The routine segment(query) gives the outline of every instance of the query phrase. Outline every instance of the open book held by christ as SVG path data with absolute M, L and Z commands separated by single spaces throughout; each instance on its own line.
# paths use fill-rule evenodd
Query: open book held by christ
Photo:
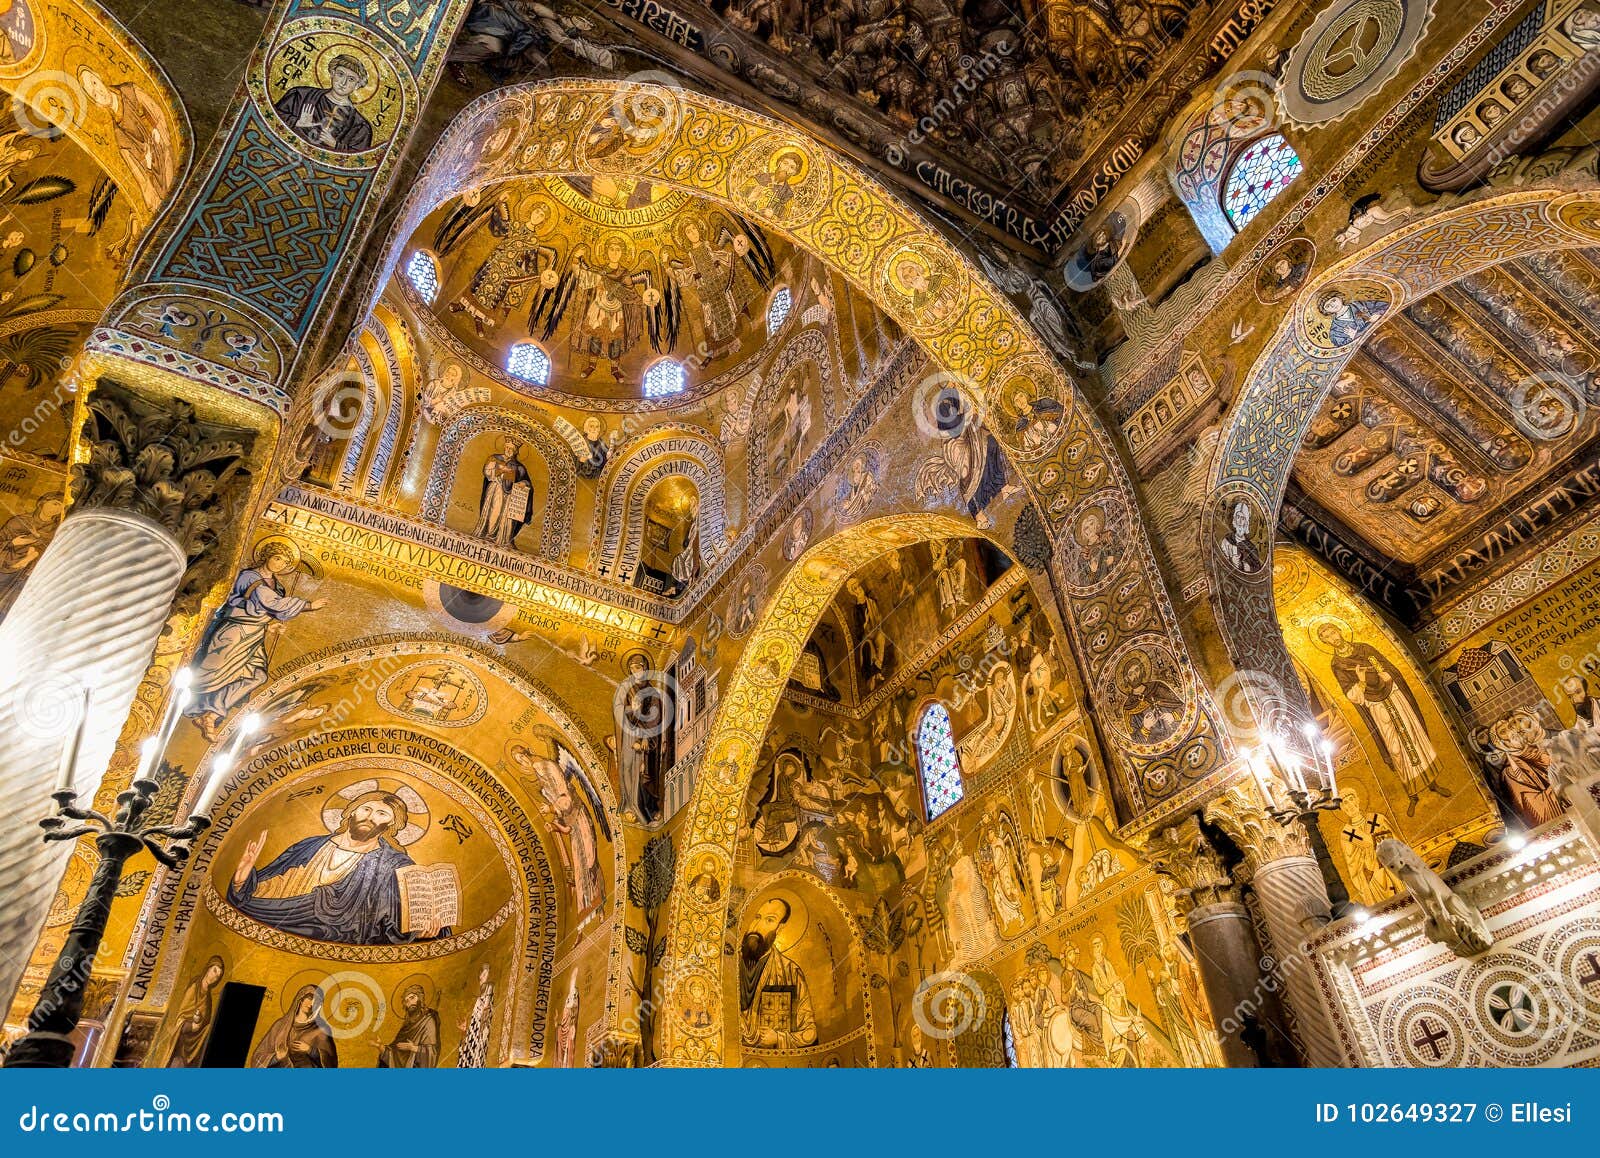
M 399 888 L 402 932 L 409 934 L 430 929 L 458 928 L 460 920 L 460 892 L 457 872 L 454 864 L 442 863 L 433 865 L 412 864 L 397 868 L 395 874 Z

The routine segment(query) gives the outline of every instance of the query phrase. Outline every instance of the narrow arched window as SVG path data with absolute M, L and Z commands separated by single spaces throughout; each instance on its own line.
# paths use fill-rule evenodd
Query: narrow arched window
M 650 366 L 645 373 L 643 380 L 643 395 L 647 398 L 659 398 L 683 392 L 686 385 L 686 371 L 680 363 L 667 359 L 662 359 Z
M 530 342 L 520 342 L 513 346 L 508 357 L 506 367 L 508 372 L 516 377 L 535 385 L 544 386 L 548 384 L 551 371 L 551 361 L 547 353 L 537 344 Z
M 932 820 L 962 799 L 963 787 L 958 755 L 952 732 L 950 716 L 942 704 L 936 702 L 928 705 L 920 717 L 914 737 L 919 767 L 923 783 L 928 820 Z
M 772 296 L 767 313 L 767 326 L 769 336 L 776 333 L 790 314 L 793 304 L 791 290 L 786 286 L 780 286 Z
M 1002 1041 L 1005 1060 L 1007 1068 L 1019 1068 L 1019 1061 L 1013 1028 L 1008 1010 L 1002 1013 L 1002 1028 L 1003 1034 Z
M 436 298 L 439 290 L 439 273 L 437 263 L 431 254 L 423 250 L 418 250 L 411 258 L 406 267 L 405 274 L 419 296 L 427 303 L 431 305 Z
M 1222 197 L 1224 211 L 1235 230 L 1241 230 L 1302 171 L 1302 163 L 1297 153 L 1281 134 L 1273 134 L 1256 139 L 1237 158 L 1225 182 Z

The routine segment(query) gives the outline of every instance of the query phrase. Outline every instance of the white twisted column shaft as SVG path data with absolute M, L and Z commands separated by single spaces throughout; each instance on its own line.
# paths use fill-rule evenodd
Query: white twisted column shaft
M 1268 810 L 1258 793 L 1239 783 L 1205 805 L 1205 819 L 1221 828 L 1243 853 L 1266 924 L 1272 965 L 1262 964 L 1265 975 L 1279 977 L 1294 1013 L 1306 1064 L 1319 1067 L 1336 1067 L 1344 1064 L 1329 1017 L 1305 953 L 1305 942 L 1327 921 L 1331 902 L 1303 823 L 1280 824 Z
M 1311 856 L 1290 856 L 1260 865 L 1254 872 L 1254 886 L 1276 957 L 1276 966 L 1293 1007 L 1301 1043 L 1308 1065 L 1319 1067 L 1337 1067 L 1345 1064 L 1304 949 L 1306 940 L 1319 929 L 1330 905 L 1320 868 Z
M 50 796 L 87 687 L 93 694 L 77 766 L 79 803 L 90 803 L 103 777 L 188 563 L 175 539 L 153 520 L 117 509 L 76 511 L 63 521 L 0 628 L 0 796 L 6 803 L 0 818 L 0 997 L 8 1009 L 38 938 L 71 851 L 70 843 L 44 844 L 37 821 L 53 807 Z

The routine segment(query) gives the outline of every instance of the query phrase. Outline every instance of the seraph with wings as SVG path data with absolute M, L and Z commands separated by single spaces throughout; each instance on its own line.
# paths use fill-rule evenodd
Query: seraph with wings
M 681 315 L 681 293 L 654 256 L 648 254 L 633 262 L 628 241 L 614 234 L 593 249 L 584 244 L 572 248 L 555 280 L 545 279 L 528 312 L 528 335 L 548 344 L 576 302 L 577 310 L 571 324 L 571 346 L 576 353 L 611 362 L 614 377 L 622 378 L 615 364 L 647 335 L 656 354 L 668 354 L 676 343 Z
M 508 230 L 510 218 L 509 202 L 504 197 L 484 199 L 480 190 L 473 190 L 463 194 L 458 203 L 441 220 L 434 234 L 434 252 L 441 258 L 447 256 L 462 242 L 486 222 L 490 222 L 491 232 L 497 237 L 504 237 Z

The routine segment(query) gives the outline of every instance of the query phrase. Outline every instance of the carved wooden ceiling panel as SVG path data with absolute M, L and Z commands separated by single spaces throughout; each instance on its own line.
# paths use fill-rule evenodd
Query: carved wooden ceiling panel
M 1375 564 L 1420 569 L 1479 537 L 1537 491 L 1587 464 L 1600 428 L 1600 250 L 1570 250 L 1518 260 L 1475 274 L 1405 309 L 1380 327 L 1340 379 L 1309 430 L 1295 462 L 1291 504 L 1347 531 Z
M 631 75 L 650 83 L 677 82 L 660 61 L 700 81 L 729 87 L 743 101 L 752 87 L 782 116 L 798 116 L 897 174 L 916 190 L 1045 253 L 1059 250 L 1113 182 L 1153 146 L 1168 121 L 1274 6 L 1272 0 L 1222 0 L 1207 7 L 1175 0 L 675 0 L 592 9 L 568 0 L 545 5 L 479 1 L 451 53 L 456 79 L 471 85 L 474 68 L 500 83 L 577 70 Z

